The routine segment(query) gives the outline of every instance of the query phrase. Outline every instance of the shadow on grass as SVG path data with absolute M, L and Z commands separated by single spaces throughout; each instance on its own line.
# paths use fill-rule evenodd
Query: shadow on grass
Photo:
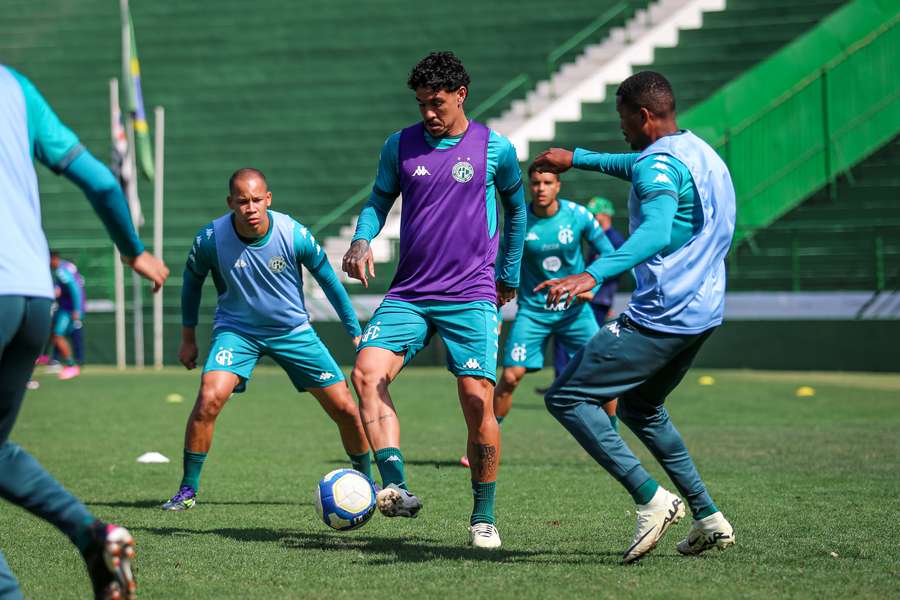
M 197 504 L 207 506 L 283 506 L 295 506 L 312 505 L 312 501 L 269 501 L 253 500 L 231 501 L 213 501 L 199 500 Z M 130 501 L 86 501 L 85 504 L 91 506 L 115 507 L 120 508 L 159 508 L 167 500 L 158 498 L 157 499 L 145 499 Z
M 404 465 L 425 466 L 432 466 L 436 468 L 449 467 L 461 467 L 459 460 L 446 460 L 408 459 L 404 459 Z M 346 460 L 336 460 L 328 461 L 328 464 L 341 465 L 350 468 Z
M 555 549 L 515 550 L 503 548 L 491 551 L 477 550 L 467 546 L 446 546 L 434 540 L 423 538 L 405 538 L 360 535 L 356 532 L 348 533 L 313 533 L 295 530 L 258 528 L 224 528 L 205 530 L 170 527 L 134 527 L 131 531 L 142 531 L 161 536 L 212 535 L 241 542 L 263 542 L 278 543 L 287 548 L 320 552 L 348 552 L 369 554 L 368 563 L 374 565 L 387 565 L 399 562 L 420 563 L 442 560 L 470 560 L 543 564 L 576 564 L 617 563 L 622 555 L 618 552 L 601 552 L 571 551 Z

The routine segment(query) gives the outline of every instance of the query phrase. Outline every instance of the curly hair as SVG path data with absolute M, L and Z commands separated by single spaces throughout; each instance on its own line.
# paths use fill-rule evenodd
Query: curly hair
M 453 92 L 464 86 L 468 87 L 470 78 L 459 58 L 453 52 L 447 51 L 433 52 L 418 62 L 412 70 L 407 82 L 409 88 L 415 90 L 421 87 L 429 88 L 435 91 L 444 91 Z
M 619 86 L 616 93 L 622 102 L 634 110 L 645 108 L 653 114 L 664 117 L 675 113 L 675 97 L 669 81 L 662 74 L 652 71 L 641 71 L 625 79 Z

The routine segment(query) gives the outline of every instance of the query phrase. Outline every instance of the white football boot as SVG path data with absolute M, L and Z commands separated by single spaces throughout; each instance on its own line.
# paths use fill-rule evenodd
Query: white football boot
M 684 503 L 679 497 L 669 492 L 660 486 L 649 503 L 637 506 L 637 524 L 634 536 L 630 547 L 624 552 L 622 560 L 624 564 L 634 563 L 655 548 L 657 544 L 669 527 L 682 519 L 685 514 Z
M 733 528 L 720 511 L 699 520 L 694 520 L 687 537 L 676 545 L 678 552 L 684 555 L 697 555 L 714 547 L 719 550 L 723 550 L 735 544 L 735 537 Z
M 469 527 L 470 539 L 470 543 L 474 548 L 487 549 L 498 549 L 501 545 L 501 541 L 498 530 L 495 525 L 488 523 L 477 523 Z

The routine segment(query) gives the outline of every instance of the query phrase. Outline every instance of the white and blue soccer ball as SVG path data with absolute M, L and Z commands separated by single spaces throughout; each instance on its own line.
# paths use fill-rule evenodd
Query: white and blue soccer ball
M 347 531 L 361 527 L 373 516 L 376 505 L 376 493 L 374 485 L 364 474 L 352 469 L 338 469 L 328 473 L 318 483 L 315 495 L 315 508 L 320 519 L 328 526 L 339 531 Z

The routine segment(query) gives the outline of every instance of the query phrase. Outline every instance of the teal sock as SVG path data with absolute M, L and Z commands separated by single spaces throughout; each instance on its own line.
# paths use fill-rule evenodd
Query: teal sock
M 618 426 L 618 417 L 614 415 L 608 417 L 611 423 L 613 430 L 617 432 L 619 431 Z
M 506 416 L 496 416 L 496 418 L 498 425 L 503 423 L 502 422 L 504 421 L 505 417 Z
M 381 476 L 383 488 L 393 483 L 404 489 L 407 489 L 405 478 L 403 457 L 401 451 L 397 448 L 388 447 L 375 451 L 375 458 L 377 467 Z
M 495 523 L 494 508 L 496 481 L 487 483 L 472 481 L 472 487 L 474 499 L 474 506 L 470 521 L 470 526 L 479 523 Z
M 199 484 L 200 474 L 208 453 L 202 452 L 192 452 L 184 449 L 183 458 L 183 478 L 180 486 L 190 486 L 196 493 L 199 488 Z
M 371 465 L 371 460 L 369 452 L 358 454 L 350 454 L 348 453 L 353 469 L 362 473 L 371 480 L 373 480 Z
M 93 531 L 94 525 L 99 522 L 92 516 L 84 517 L 83 525 L 72 535 L 71 540 L 81 553 L 84 554 L 93 538 Z
M 709 516 L 719 511 L 715 504 L 711 504 L 710 506 L 699 511 L 694 514 L 693 517 L 695 520 L 699 520 Z
M 659 487 L 659 484 L 654 479 L 650 478 L 640 486 L 631 494 L 636 504 L 647 504 L 652 499 Z

